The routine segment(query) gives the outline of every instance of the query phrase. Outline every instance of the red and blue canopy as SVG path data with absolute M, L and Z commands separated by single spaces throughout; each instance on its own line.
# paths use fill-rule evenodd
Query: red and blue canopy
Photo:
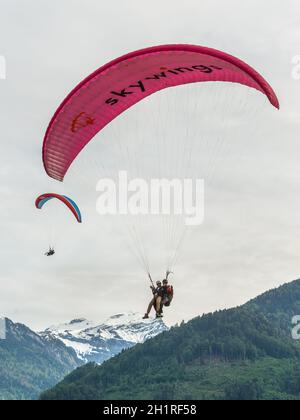
M 36 200 L 35 204 L 38 209 L 42 209 L 45 204 L 49 201 L 53 199 L 56 199 L 60 201 L 68 207 L 75 217 L 78 222 L 82 224 L 82 218 L 80 210 L 76 203 L 73 200 L 66 196 L 53 193 L 46 193 L 41 195 L 36 199 Z

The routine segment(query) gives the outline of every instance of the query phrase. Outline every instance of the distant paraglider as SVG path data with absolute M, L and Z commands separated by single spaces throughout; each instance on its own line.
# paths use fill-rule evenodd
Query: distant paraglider
M 50 246 L 49 249 L 44 255 L 48 257 L 55 255 L 55 251 L 53 247 Z
M 66 196 L 52 193 L 45 193 L 37 198 L 35 204 L 37 209 L 42 209 L 44 205 L 48 202 L 53 199 L 56 199 L 63 203 L 73 214 L 75 217 L 78 223 L 82 223 L 82 218 L 80 210 L 76 203 L 73 200 Z M 54 256 L 55 255 L 55 251 L 54 247 L 50 245 L 48 250 L 44 255 L 48 257 Z

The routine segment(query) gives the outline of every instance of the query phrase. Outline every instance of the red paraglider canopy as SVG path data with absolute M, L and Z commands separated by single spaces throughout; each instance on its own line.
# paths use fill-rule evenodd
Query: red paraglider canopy
M 103 66 L 83 81 L 70 93 L 57 110 L 50 123 L 45 136 L 43 148 L 43 160 L 45 169 L 48 175 L 55 179 L 62 181 L 71 164 L 80 152 L 95 135 L 116 117 L 135 104 L 150 95 L 163 89 L 190 83 L 219 81 L 237 83 L 256 89 L 266 95 L 273 106 L 279 109 L 279 102 L 274 91 L 265 79 L 251 67 L 239 59 L 220 51 L 205 47 L 189 45 L 166 45 L 148 48 L 133 52 L 119 58 Z

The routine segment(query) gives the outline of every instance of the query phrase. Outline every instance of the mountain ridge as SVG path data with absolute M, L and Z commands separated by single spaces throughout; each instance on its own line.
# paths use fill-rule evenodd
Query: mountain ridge
M 15 323 L 6 317 L 0 318 L 0 399 L 37 399 L 41 392 L 53 386 L 76 368 L 89 361 L 101 363 L 119 353 L 126 348 L 133 347 L 137 342 L 142 342 L 168 328 L 161 322 L 149 321 L 144 323 L 140 314 L 129 313 L 113 315 L 109 320 L 102 323 L 93 323 L 82 318 L 74 319 L 68 323 L 50 327 L 43 332 L 38 333 L 21 323 Z
M 46 341 L 35 332 L 22 323 L 16 323 L 5 317 L 5 336 L 0 341 L 0 399 L 37 399 L 41 391 L 53 385 L 74 369 L 82 364 L 77 358 L 76 354 L 73 349 L 67 348 L 60 341 L 53 339 Z
M 96 400 L 133 399 L 168 400 L 203 399 L 252 400 L 300 399 L 300 342 L 293 341 L 291 335 L 291 317 L 300 307 L 300 279 L 265 293 L 239 307 L 203 315 L 170 330 L 111 359 L 99 367 L 89 364 L 77 369 L 52 389 L 42 394 L 40 399 L 92 399 Z

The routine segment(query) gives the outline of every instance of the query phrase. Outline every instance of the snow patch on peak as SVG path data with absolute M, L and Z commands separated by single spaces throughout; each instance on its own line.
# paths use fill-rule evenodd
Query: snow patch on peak
M 104 323 L 104 324 L 109 325 L 114 325 L 114 326 L 118 325 L 131 324 L 137 322 L 141 322 L 142 318 L 141 314 L 132 312 L 127 312 L 129 313 L 123 313 L 114 315 L 108 318 Z
M 47 338 L 53 337 L 60 340 L 66 345 L 73 348 L 76 352 L 78 357 L 86 362 L 95 362 L 100 364 L 104 361 L 117 354 L 124 349 L 131 347 L 138 343 L 142 343 L 168 329 L 162 320 L 151 319 L 143 320 L 141 314 L 133 312 L 115 314 L 102 323 L 94 323 L 83 318 L 75 319 L 70 322 L 50 327 L 39 334 Z
M 60 333 L 70 332 L 74 333 L 82 331 L 84 329 L 90 328 L 96 325 L 92 322 L 82 318 L 82 319 L 73 320 L 67 323 L 57 324 L 59 325 L 53 325 L 46 329 L 45 331 Z

